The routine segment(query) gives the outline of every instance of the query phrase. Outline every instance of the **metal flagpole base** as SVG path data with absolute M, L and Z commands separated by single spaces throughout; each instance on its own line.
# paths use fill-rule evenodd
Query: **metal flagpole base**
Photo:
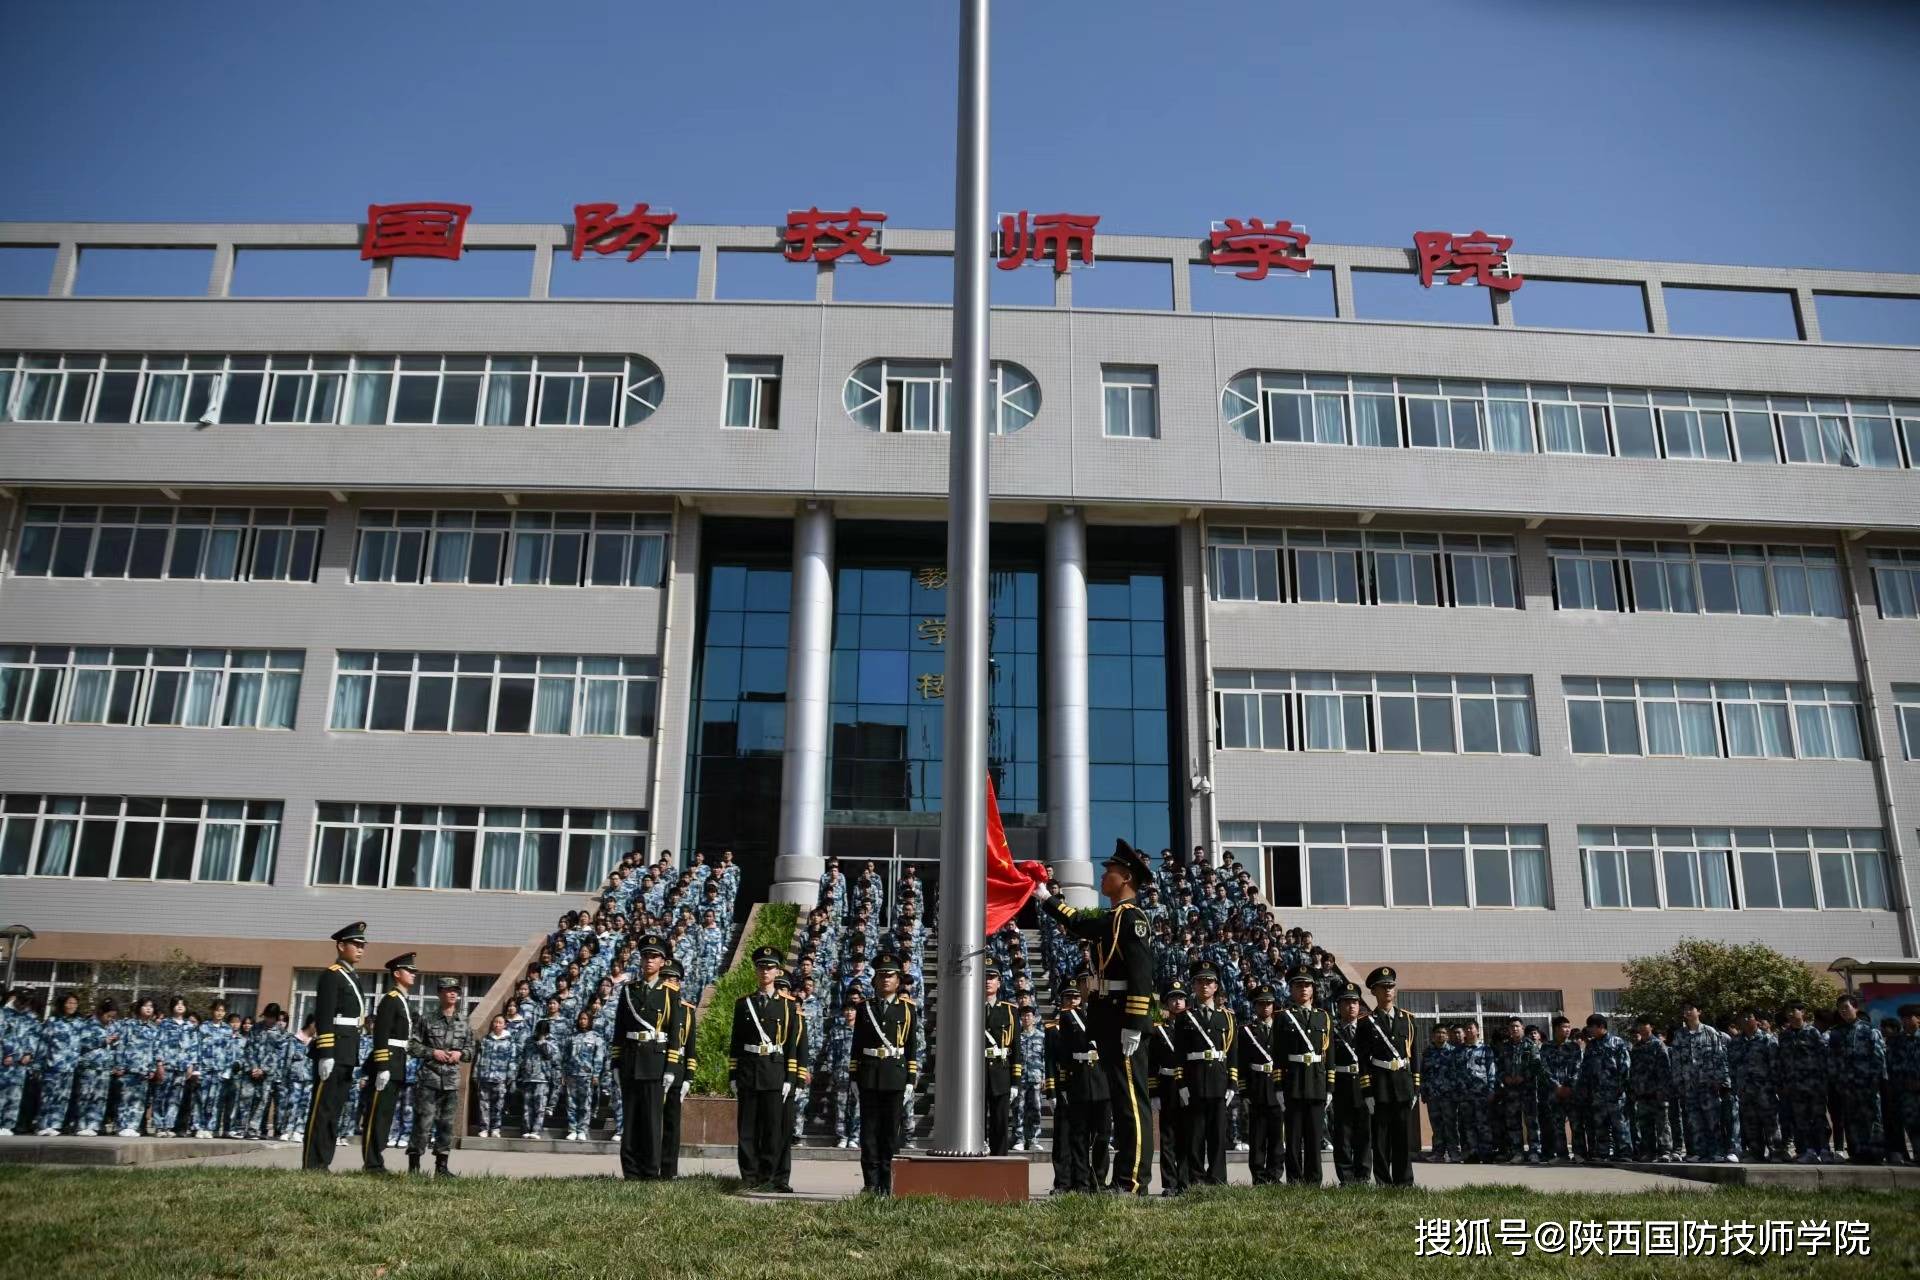
M 1031 1161 L 1019 1156 L 982 1156 L 934 1152 L 923 1155 L 897 1154 L 893 1161 L 893 1191 L 896 1196 L 923 1195 L 946 1200 L 1014 1203 L 1028 1201 Z

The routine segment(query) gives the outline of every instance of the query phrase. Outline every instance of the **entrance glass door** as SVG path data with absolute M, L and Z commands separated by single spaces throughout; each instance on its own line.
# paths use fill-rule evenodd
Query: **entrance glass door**
M 837 857 L 850 885 L 856 884 L 870 862 L 874 865 L 883 885 L 883 900 L 876 909 L 880 924 L 889 930 L 897 920 L 903 884 L 913 889 L 919 902 L 922 923 L 932 924 L 937 910 L 939 829 L 934 827 L 854 826 L 830 826 L 826 828 L 826 852 L 829 857 Z

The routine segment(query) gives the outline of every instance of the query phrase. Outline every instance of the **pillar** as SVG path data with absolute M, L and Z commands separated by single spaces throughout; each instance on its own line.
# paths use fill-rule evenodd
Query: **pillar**
M 783 755 L 779 842 L 770 901 L 811 905 L 816 900 L 819 876 L 824 872 L 824 826 L 827 780 L 833 599 L 834 518 L 830 504 L 807 501 L 797 514 L 794 523 L 785 747 Z
M 1091 906 L 1096 900 L 1090 820 L 1087 557 L 1085 516 L 1075 507 L 1051 509 L 1046 526 L 1045 639 L 1047 672 L 1048 806 L 1048 858 L 1071 906 Z

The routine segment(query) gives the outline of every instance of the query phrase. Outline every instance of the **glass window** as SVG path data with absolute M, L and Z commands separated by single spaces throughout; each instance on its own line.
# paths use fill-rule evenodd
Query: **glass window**
M 1157 438 L 1159 434 L 1157 404 L 1157 370 L 1151 367 L 1136 366 L 1102 365 L 1102 392 L 1105 435 L 1109 437 L 1138 438 Z
M 772 430 L 778 427 L 781 362 L 779 357 L 742 357 L 728 356 L 726 364 L 723 425 L 730 428 Z

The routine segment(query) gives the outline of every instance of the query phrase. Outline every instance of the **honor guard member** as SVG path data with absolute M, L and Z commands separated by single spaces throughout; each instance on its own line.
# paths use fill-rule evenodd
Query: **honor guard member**
M 1015 1045 L 1018 1017 L 1014 1005 L 998 998 L 1002 977 L 996 968 L 988 967 L 985 973 L 986 1005 L 983 1024 L 985 1057 L 986 1133 L 990 1155 L 1006 1155 L 1010 1145 L 1012 1103 L 1022 1072 Z
M 892 1159 L 901 1139 L 901 1108 L 904 1094 L 912 1090 L 917 1080 L 917 1053 L 921 1034 L 920 1015 L 912 1000 L 898 993 L 902 970 L 898 958 L 886 952 L 877 959 L 874 970 L 875 998 L 864 1002 L 853 1034 L 853 1071 L 860 1095 L 862 1191 L 879 1195 L 892 1195 Z
M 1415 1055 L 1415 1029 L 1412 1017 L 1394 1006 L 1398 980 L 1392 967 L 1380 966 L 1370 973 L 1366 982 L 1377 1006 L 1365 1021 L 1371 1029 L 1368 1044 L 1363 1047 L 1371 1067 L 1372 1129 L 1375 1180 L 1381 1185 L 1412 1186 L 1411 1150 L 1420 1076 L 1419 1063 Z
M 1329 1050 L 1333 1161 L 1339 1185 L 1366 1184 L 1370 1179 L 1371 1148 L 1370 1115 L 1377 1105 L 1372 1097 L 1367 1051 L 1363 1042 L 1367 1034 L 1362 1028 L 1360 988 L 1347 982 L 1336 989 L 1337 1015 L 1330 1035 Z
M 661 977 L 668 962 L 666 941 L 657 934 L 650 933 L 641 938 L 642 978 L 622 984 L 616 1013 L 613 1051 L 622 1097 L 621 1171 L 626 1180 L 651 1180 L 661 1178 L 665 1096 L 682 1076 L 683 1046 L 679 1038 L 683 1024 L 676 1011 L 681 1002 Z
M 352 1077 L 359 1061 L 360 1026 L 366 1011 L 354 968 L 366 946 L 366 924 L 358 921 L 332 934 L 337 960 L 319 974 L 315 996 L 316 1031 L 309 1050 L 313 1062 L 314 1081 L 301 1167 L 308 1169 L 329 1169 L 337 1143 L 341 1116 L 352 1088 Z
M 794 1089 L 796 1074 L 793 1064 L 798 1051 L 799 1021 L 793 1004 L 779 996 L 774 987 L 782 967 L 782 955 L 775 947 L 763 946 L 753 953 L 759 987 L 736 1002 L 729 1053 L 729 1070 L 737 1101 L 737 1150 L 740 1175 L 748 1190 L 766 1190 L 775 1186 L 785 1102 Z
M 1061 992 L 1052 1071 L 1056 1100 L 1054 1155 L 1056 1167 L 1056 1194 L 1101 1190 L 1103 1155 L 1108 1142 L 1110 1114 L 1110 1084 L 1094 1030 L 1082 1009 L 1082 988 L 1096 984 L 1092 969 L 1082 968 L 1075 973 L 1072 985 Z
M 1329 1061 L 1332 1020 L 1327 1011 L 1313 1007 L 1317 986 L 1317 975 L 1300 965 L 1289 974 L 1292 1002 L 1282 1006 L 1276 1020 L 1284 1053 L 1284 1078 L 1282 1090 L 1286 1100 L 1286 1180 L 1315 1187 L 1321 1183 L 1321 1152 L 1325 1128 L 1326 1104 L 1334 1078 Z
M 1155 1025 L 1149 1037 L 1150 1088 L 1159 1106 L 1159 1136 L 1162 1197 L 1174 1197 L 1187 1190 L 1190 1183 L 1189 1140 L 1186 1124 L 1187 1110 L 1179 1098 L 1179 1078 L 1184 1061 L 1176 1045 L 1174 1034 L 1176 1025 L 1185 1011 L 1188 997 L 1184 987 L 1176 982 L 1163 992 L 1160 999 L 1163 1020 Z
M 393 958 L 386 965 L 391 983 L 376 1005 L 372 1047 L 367 1059 L 366 1071 L 371 1081 L 366 1122 L 362 1134 L 363 1169 L 370 1174 L 385 1174 L 384 1153 L 392 1125 L 396 1103 L 405 1087 L 405 1068 L 413 1019 L 406 995 L 417 981 L 416 952 L 407 952 Z
M 1110 910 L 1072 908 L 1054 897 L 1045 882 L 1034 889 L 1046 913 L 1059 922 L 1070 936 L 1094 943 L 1097 998 L 1088 1014 L 1106 1071 L 1114 1116 L 1114 1191 L 1148 1195 L 1152 1157 L 1144 1041 L 1151 1024 L 1150 1001 L 1154 990 L 1151 925 L 1136 899 L 1139 891 L 1153 884 L 1153 872 L 1145 856 L 1121 839 L 1103 866 L 1101 889 L 1113 904 Z
M 677 1178 L 682 1119 L 682 1106 L 691 1087 L 697 1066 L 696 1051 L 696 1013 L 693 1005 L 680 996 L 685 973 L 678 961 L 668 959 L 661 970 L 662 980 L 674 997 L 675 1020 L 679 1023 L 677 1035 L 682 1053 L 678 1083 L 672 1089 L 664 1089 L 660 1146 L 660 1176 L 664 1179 Z
M 439 1005 L 415 1020 L 407 1051 L 418 1063 L 413 1099 L 412 1128 L 409 1140 L 409 1172 L 419 1173 L 421 1160 L 431 1138 L 437 1177 L 455 1177 L 449 1167 L 453 1131 L 459 1112 L 461 1068 L 475 1057 L 474 1037 L 467 1017 L 460 1012 L 460 981 L 453 976 L 442 976 L 438 983 Z
M 1254 1185 L 1279 1184 L 1282 1180 L 1284 1139 L 1285 1100 L 1282 1092 L 1285 1058 L 1280 1046 L 1285 1042 L 1274 1020 L 1274 996 L 1270 989 L 1257 985 L 1249 992 L 1255 1016 L 1242 1027 L 1238 1039 L 1239 1069 L 1243 1082 L 1249 1125 L 1250 1173 Z
M 1181 1103 L 1188 1109 L 1189 1157 L 1193 1180 L 1204 1185 L 1225 1185 L 1227 1170 L 1227 1112 L 1238 1088 L 1238 1072 L 1234 1064 L 1236 1026 L 1231 1012 L 1213 1006 L 1213 997 L 1218 988 L 1218 973 L 1210 962 L 1197 964 L 1191 973 L 1194 1001 L 1176 1023 L 1176 1042 L 1183 1062 L 1178 1080 Z
M 791 1061 L 796 1069 L 792 1088 L 785 1096 L 779 1134 L 779 1146 L 773 1190 L 790 1194 L 795 1193 L 791 1181 L 792 1153 L 798 1127 L 800 1105 L 810 1089 L 812 1061 L 808 1048 L 808 1029 L 804 1007 L 794 994 L 791 978 L 783 971 L 775 980 L 775 992 L 789 1004 L 792 1017 L 798 1021 L 799 1029 Z

